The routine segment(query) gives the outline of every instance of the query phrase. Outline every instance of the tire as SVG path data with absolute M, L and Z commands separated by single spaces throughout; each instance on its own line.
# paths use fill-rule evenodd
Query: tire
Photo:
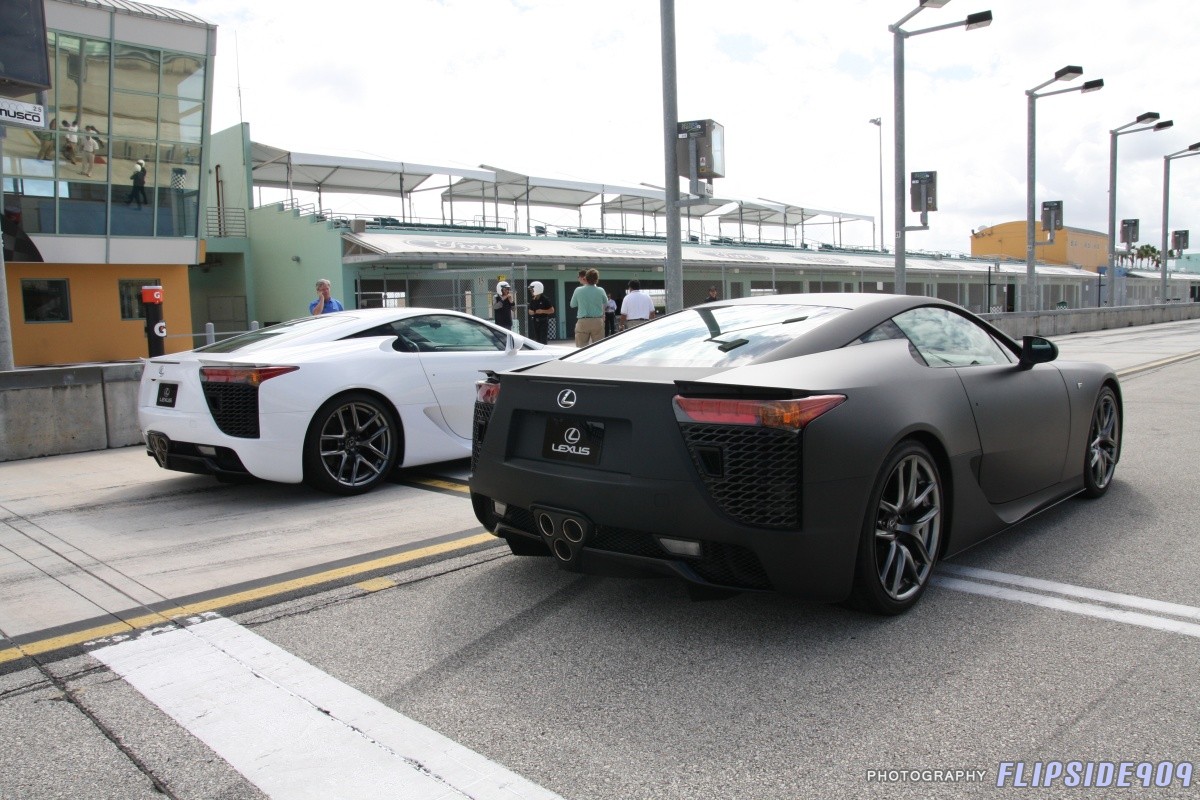
M 851 605 L 880 615 L 897 615 L 911 608 L 924 593 L 938 556 L 945 517 L 945 491 L 937 464 L 927 448 L 914 440 L 900 443 L 889 455 L 878 475 L 861 533 Z
M 1100 391 L 1091 417 L 1084 459 L 1084 495 L 1089 498 L 1098 498 L 1105 494 L 1112 482 L 1120 452 L 1121 436 L 1121 414 L 1115 393 L 1111 387 L 1105 386 Z
M 310 424 L 304 447 L 304 469 L 306 482 L 317 489 L 339 495 L 356 495 L 369 491 L 386 478 L 395 467 L 400 449 L 401 429 L 392 409 L 380 399 L 362 392 L 351 392 L 331 398 L 318 410 Z

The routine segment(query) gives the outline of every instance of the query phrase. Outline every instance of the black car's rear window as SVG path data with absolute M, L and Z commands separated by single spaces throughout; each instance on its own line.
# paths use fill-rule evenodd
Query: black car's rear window
M 729 367 L 750 362 L 775 350 L 845 311 L 839 308 L 790 304 L 728 305 L 706 304 L 673 314 L 566 356 L 563 360 L 581 363 L 676 367 Z

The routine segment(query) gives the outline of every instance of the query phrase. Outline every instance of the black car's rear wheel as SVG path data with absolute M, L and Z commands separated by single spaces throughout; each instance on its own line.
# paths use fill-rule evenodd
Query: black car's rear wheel
M 1105 386 L 1098 396 L 1091 419 L 1084 468 L 1084 492 L 1087 497 L 1096 498 L 1106 493 L 1113 479 L 1120 449 L 1121 422 L 1119 409 L 1115 393 L 1110 387 Z
M 906 441 L 898 445 L 885 461 L 872 492 L 868 512 L 861 535 L 852 604 L 877 613 L 891 615 L 902 613 L 916 603 L 928 584 L 941 544 L 945 495 L 938 466 L 927 448 L 915 441 Z
M 315 414 L 306 438 L 304 453 L 306 481 L 316 488 L 336 494 L 351 495 L 366 492 L 385 479 L 395 466 L 400 445 L 400 427 L 391 409 L 377 398 L 363 392 L 351 392 L 330 399 Z

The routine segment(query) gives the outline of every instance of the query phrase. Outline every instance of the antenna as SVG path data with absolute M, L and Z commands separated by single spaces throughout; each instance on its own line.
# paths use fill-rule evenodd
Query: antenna
M 240 78 L 240 52 L 238 47 L 237 30 L 234 31 L 235 43 L 235 62 L 237 85 L 237 90 L 239 117 L 239 123 L 244 123 L 244 116 L 242 106 L 242 90 Z

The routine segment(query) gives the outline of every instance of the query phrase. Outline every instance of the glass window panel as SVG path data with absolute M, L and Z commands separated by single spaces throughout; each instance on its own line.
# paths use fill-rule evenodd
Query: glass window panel
M 199 143 L 201 139 L 203 121 L 203 104 L 192 100 L 163 98 L 160 105 L 161 119 L 159 138 L 163 140 Z
M 81 128 L 91 124 L 101 129 L 107 127 L 110 91 L 109 80 L 109 61 L 110 51 L 108 42 L 86 40 L 83 44 L 82 53 L 81 91 L 78 105 L 80 109 L 79 118 Z
M 157 278 L 148 278 L 144 279 L 120 279 L 118 283 L 119 302 L 122 320 L 136 320 L 145 319 L 145 308 L 141 301 L 141 291 L 143 286 L 161 286 L 161 280 Z
M 106 203 L 108 191 L 104 183 L 75 174 L 71 179 L 59 182 L 60 194 L 58 202 L 58 233 L 66 234 L 103 235 L 107 232 L 106 219 Z
M 57 322 L 71 322 L 69 283 L 67 279 L 45 279 L 39 280 L 23 279 L 21 283 L 22 299 L 25 323 Z
M 161 55 L 159 50 L 116 42 L 113 47 L 114 88 L 153 94 L 159 93 L 159 79 Z
M 171 53 L 163 53 L 162 94 L 194 99 L 204 99 L 205 70 L 204 59 L 194 55 Z
M 113 138 L 111 145 L 111 194 L 112 206 L 111 233 L 116 236 L 145 236 L 154 235 L 153 216 L 155 193 L 154 189 L 160 169 L 157 165 L 158 148 L 151 142 Z M 144 161 L 145 175 L 144 182 L 134 180 L 138 159 Z
M 75 119 L 78 115 L 82 96 L 81 71 L 81 62 L 82 41 L 77 37 L 58 34 L 56 38 L 56 46 L 54 52 L 54 67 L 55 77 L 53 95 L 55 99 L 53 105 L 58 119 L 69 121 Z
M 164 144 L 159 147 L 159 163 L 153 175 L 158 209 L 157 236 L 194 236 L 197 232 L 199 189 L 200 180 L 199 157 L 200 149 L 198 145 L 176 144 Z
M 117 91 L 113 93 L 113 135 L 150 139 L 158 138 L 157 124 L 159 99 L 155 96 Z

